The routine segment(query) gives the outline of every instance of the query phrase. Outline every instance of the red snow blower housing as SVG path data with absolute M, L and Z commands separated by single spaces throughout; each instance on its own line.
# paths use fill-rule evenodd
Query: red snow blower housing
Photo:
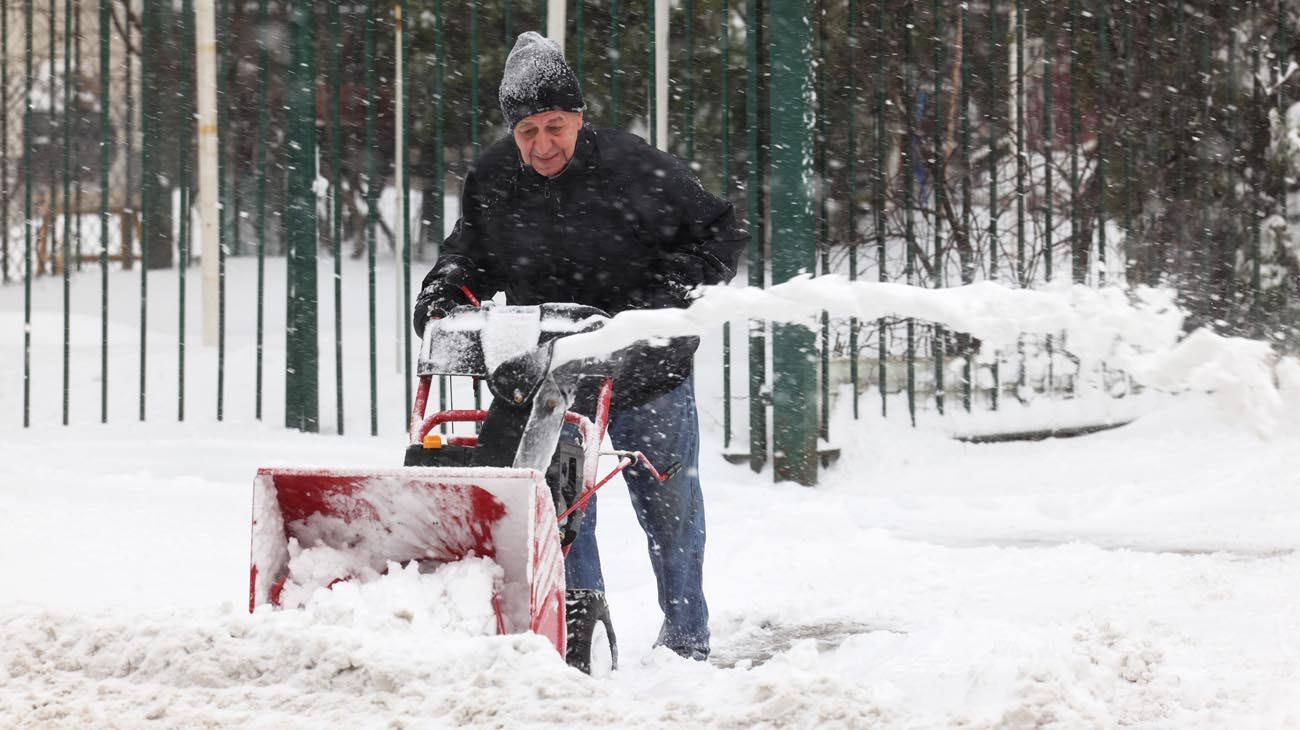
M 365 574 L 381 574 L 389 563 L 439 564 L 474 556 L 494 559 L 505 576 L 493 599 L 499 634 L 532 631 L 548 638 L 571 665 L 596 673 L 616 666 L 616 645 L 605 597 L 599 591 L 565 589 L 563 557 L 580 528 L 584 509 L 592 494 L 622 470 L 638 461 L 663 481 L 673 476 L 678 464 L 659 474 L 640 452 L 604 452 L 620 459 L 612 471 L 600 478 L 598 467 L 616 372 L 636 360 L 623 354 L 551 366 L 555 338 L 598 329 L 609 317 L 598 309 L 578 305 L 498 306 L 489 303 L 480 308 L 462 307 L 427 327 L 418 362 L 419 385 L 413 410 L 404 467 L 384 469 L 259 468 L 254 487 L 249 611 L 262 604 L 281 605 L 287 583 L 296 587 L 295 595 Z M 432 378 L 440 374 L 484 378 L 493 397 L 489 409 L 427 411 Z M 355 567 L 337 576 L 298 575 L 293 558 L 310 550 L 335 551 L 337 564 Z M 445 434 L 447 423 L 480 422 L 477 436 Z

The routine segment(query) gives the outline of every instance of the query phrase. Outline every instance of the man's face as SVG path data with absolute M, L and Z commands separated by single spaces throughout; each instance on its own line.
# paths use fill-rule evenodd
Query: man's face
M 513 135 L 523 162 L 541 175 L 551 177 L 560 173 L 574 154 L 578 133 L 583 123 L 582 112 L 549 111 L 526 117 L 515 125 Z

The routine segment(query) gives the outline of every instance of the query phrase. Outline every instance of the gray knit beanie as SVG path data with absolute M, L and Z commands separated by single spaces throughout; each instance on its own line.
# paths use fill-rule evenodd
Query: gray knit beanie
M 563 52 L 558 44 L 534 31 L 521 33 L 506 61 L 505 68 L 499 91 L 499 99 L 504 118 L 511 130 L 522 119 L 531 115 L 552 110 L 578 112 L 585 108 L 583 97 L 576 76 L 564 59 Z

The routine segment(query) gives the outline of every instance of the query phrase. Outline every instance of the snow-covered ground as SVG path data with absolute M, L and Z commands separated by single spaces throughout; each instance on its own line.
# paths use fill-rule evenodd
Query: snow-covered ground
M 1300 430 L 1284 411 L 1267 431 L 1253 421 L 1258 407 L 1225 408 L 1224 394 L 1160 399 L 1131 426 L 1075 439 L 973 446 L 948 438 L 950 423 L 850 418 L 841 408 L 831 429 L 843 456 L 814 489 L 779 483 L 721 459 L 719 344 L 707 339 L 698 372 L 705 432 L 702 471 L 709 519 L 707 578 L 715 661 L 699 664 L 650 647 L 660 622 L 643 537 L 618 482 L 603 492 L 600 535 L 622 666 L 610 679 L 593 679 L 568 668 L 539 636 L 481 636 L 487 566 L 469 562 L 426 575 L 400 570 L 371 585 L 339 587 L 300 611 L 246 613 L 251 482 L 258 465 L 393 466 L 403 445 L 403 379 L 394 372 L 391 340 L 397 312 L 381 301 L 380 437 L 370 437 L 363 271 L 346 262 L 346 437 L 283 431 L 283 296 L 269 295 L 265 421 L 253 420 L 251 261 L 233 262 L 226 422 L 215 423 L 215 351 L 199 345 L 197 270 L 192 280 L 186 421 L 177 424 L 175 273 L 151 277 L 149 421 L 138 422 L 138 278 L 113 275 L 109 426 L 99 424 L 98 276 L 85 275 L 74 288 L 72 426 L 61 427 L 62 282 L 42 280 L 35 289 L 34 427 L 21 428 L 22 287 L 0 287 L 0 605 L 0 728 L 143 727 L 440 727 L 1251 728 L 1300 728 Z M 322 321 L 322 431 L 334 429 L 332 326 Z

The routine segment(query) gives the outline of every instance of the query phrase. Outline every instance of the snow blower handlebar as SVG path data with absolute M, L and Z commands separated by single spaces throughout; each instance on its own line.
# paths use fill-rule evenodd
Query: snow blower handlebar
M 625 469 L 638 462 L 659 482 L 665 482 L 673 478 L 680 470 L 681 466 L 680 462 L 675 462 L 663 472 L 659 472 L 641 451 L 612 451 L 610 452 L 601 452 L 600 455 L 610 455 L 620 457 L 620 462 L 612 471 L 584 492 L 580 498 L 560 515 L 558 519 L 561 523 L 576 510 L 585 510 L 588 503 L 594 494 L 614 477 Z
M 505 431 L 516 431 L 518 451 L 511 448 L 512 462 L 495 442 L 474 461 L 486 465 L 545 467 L 550 461 L 561 426 L 567 422 L 577 427 L 585 445 L 581 471 L 584 497 L 624 469 L 640 461 L 660 482 L 672 478 L 681 468 L 675 463 L 661 474 L 641 453 L 620 451 L 608 455 L 620 456 L 620 466 L 598 483 L 599 448 L 608 424 L 614 374 L 626 366 L 626 353 L 557 364 L 553 357 L 554 344 L 565 336 L 601 329 L 609 315 L 584 305 L 558 304 L 518 307 L 489 304 L 479 307 L 461 307 L 427 325 L 418 368 L 420 380 L 410 424 L 410 447 L 461 443 L 471 447 L 483 441 L 474 437 L 452 437 L 455 441 L 430 436 L 431 429 L 446 422 L 482 422 L 486 438 L 490 426 L 495 438 L 503 418 L 517 421 Z M 472 376 L 486 380 L 493 395 L 508 407 L 493 406 L 493 411 L 442 411 L 426 416 L 432 378 L 434 374 Z M 593 403 L 586 400 L 590 418 L 569 410 L 584 378 L 599 378 L 601 386 Z M 505 417 L 499 412 L 508 410 L 519 415 Z M 439 444 L 425 444 L 425 439 L 438 439 Z M 529 410 L 526 424 L 519 420 Z

